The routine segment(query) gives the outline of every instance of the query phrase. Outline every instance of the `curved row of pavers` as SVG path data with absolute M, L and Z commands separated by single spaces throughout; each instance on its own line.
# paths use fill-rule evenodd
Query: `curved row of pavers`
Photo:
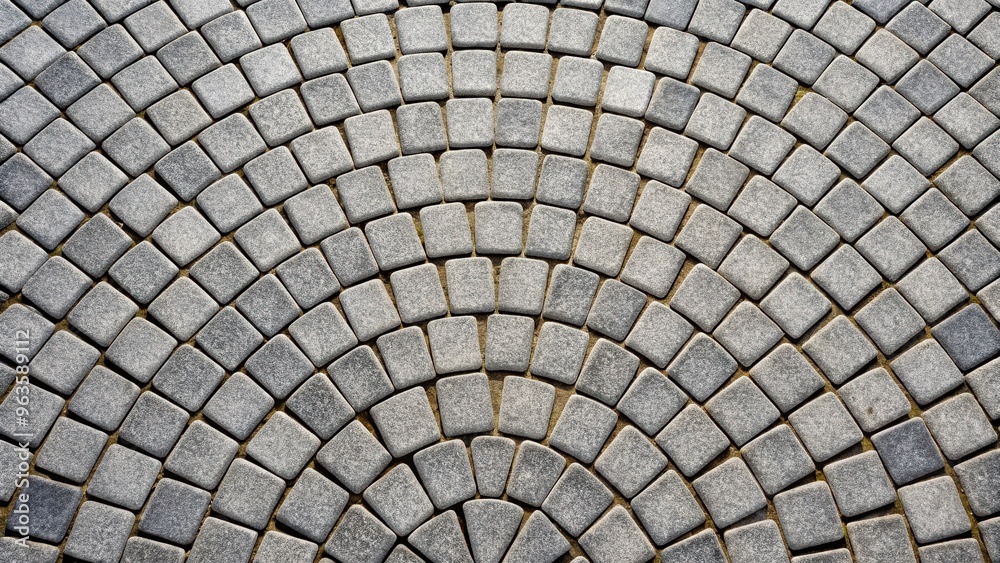
M 585 146 L 584 147 L 585 149 Z M 353 148 L 353 147 L 352 146 L 352 148 Z M 256 185 L 255 186 L 256 188 Z

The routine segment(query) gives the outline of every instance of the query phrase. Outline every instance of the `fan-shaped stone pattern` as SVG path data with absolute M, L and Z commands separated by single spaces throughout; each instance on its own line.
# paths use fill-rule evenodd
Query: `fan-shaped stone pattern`
M 732 0 L 566 1 L 559 5 L 326 0 L 0 0 L 0 387 L 0 488 L 7 528 L 0 550 L 5 561 L 167 561 L 373 561 L 887 561 L 1000 559 L 996 418 L 1000 417 L 1000 210 L 992 204 L 1000 193 L 1000 5 L 995 0 L 869 1 Z M 27 544 L 17 515 L 31 513 Z

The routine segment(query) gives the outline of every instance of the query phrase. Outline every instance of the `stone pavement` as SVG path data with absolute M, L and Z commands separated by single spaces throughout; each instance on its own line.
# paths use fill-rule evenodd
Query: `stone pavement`
M 317 562 L 876 563 L 1000 561 L 1000 329 L 1000 0 L 571 0 L 516 3 L 363 0 L 0 0 L 0 502 L 0 562 Z

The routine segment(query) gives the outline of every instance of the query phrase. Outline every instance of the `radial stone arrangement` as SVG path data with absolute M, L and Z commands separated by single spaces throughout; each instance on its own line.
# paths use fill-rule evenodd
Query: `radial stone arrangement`
M 1000 561 L 1000 249 L 1000 0 L 561 0 L 559 4 L 369 0 L 0 0 L 0 522 L 0 562 L 441 563 L 917 563 Z

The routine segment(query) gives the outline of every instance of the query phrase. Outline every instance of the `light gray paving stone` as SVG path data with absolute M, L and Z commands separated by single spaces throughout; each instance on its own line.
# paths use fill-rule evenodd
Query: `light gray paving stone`
M 977 291 L 1000 275 L 1000 255 L 979 231 L 973 229 L 965 233 L 938 254 L 939 258 L 958 278 L 970 291 Z
M 590 151 L 592 158 L 621 166 L 632 166 L 635 156 L 640 144 L 643 131 L 642 121 L 610 114 L 599 117 Z
M 781 326 L 784 331 L 793 338 L 797 338 L 801 336 L 831 311 L 831 304 L 816 288 L 803 277 L 795 272 L 787 277 L 761 301 L 761 309 L 770 317 Z
M 667 128 L 677 130 L 683 129 L 690 119 L 698 104 L 700 92 L 697 88 L 683 83 L 667 76 L 659 81 L 653 93 L 644 116 L 645 119 Z M 734 113 L 739 114 L 738 108 Z
M 514 315 L 505 315 L 499 314 L 488 317 L 487 324 L 485 359 L 484 367 L 488 370 L 495 371 L 524 372 L 528 370 L 534 335 L 535 323 L 533 319 Z
M 739 224 L 711 207 L 703 205 L 697 205 L 678 235 L 675 242 L 676 246 L 699 261 L 711 268 L 718 268 L 723 259 L 737 239 L 742 230 Z
M 420 221 L 424 245 L 428 257 L 435 258 L 450 256 L 471 254 L 473 247 L 471 228 L 469 224 L 468 214 L 464 204 L 457 202 L 422 208 L 420 212 Z
M 691 138 L 708 144 L 720 150 L 727 150 L 732 143 L 746 115 L 746 111 L 742 108 L 707 91 L 698 101 L 684 127 L 684 135 Z M 677 125 L 679 127 L 684 119 L 679 119 Z M 650 103 L 655 107 L 657 99 Z M 677 90 L 683 90 L 678 85 Z M 668 126 L 674 123 L 668 122 Z
M 55 317 L 63 317 L 93 283 L 91 279 L 62 257 L 52 257 L 36 270 L 34 275 L 22 286 L 22 295 L 42 310 Z
M 47 340 L 35 356 L 27 365 L 32 376 L 56 391 L 67 396 L 72 394 L 88 371 L 96 364 L 100 352 L 66 330 L 60 330 Z
M 647 50 L 644 68 L 648 70 L 680 80 L 686 79 L 696 55 L 698 48 L 697 38 L 680 30 L 686 23 L 675 28 L 671 27 L 656 27 Z M 663 23 L 669 26 L 669 22 L 656 22 L 651 18 L 649 19 L 655 23 Z M 653 16 L 654 9 L 647 10 Z M 669 11 L 670 16 L 675 15 Z
M 578 209 L 583 200 L 588 172 L 588 166 L 583 160 L 556 155 L 547 155 L 543 160 L 537 190 L 535 196 L 537 201 L 568 209 Z
M 949 459 L 960 459 L 996 441 L 996 434 L 984 412 L 971 394 L 964 393 L 947 400 L 925 411 L 923 416 L 940 448 Z
M 262 42 L 245 11 L 235 11 L 214 19 L 206 24 L 201 28 L 200 33 L 223 63 L 227 63 L 250 52 L 262 48 Z
M 944 461 L 923 420 L 918 416 L 873 435 L 871 439 L 887 471 L 897 485 L 903 485 L 938 470 L 944 466 Z
M 189 201 L 201 192 L 207 186 L 221 177 L 220 171 L 204 151 L 191 140 L 174 150 L 156 163 L 155 170 L 160 179 L 176 194 L 184 201 Z
M 618 410 L 649 435 L 657 434 L 681 409 L 687 401 L 687 397 L 682 391 L 659 372 L 651 368 L 647 368 L 638 375 L 617 405 Z
M 611 442 L 606 449 L 596 460 L 595 469 L 627 498 L 631 498 L 643 490 L 650 481 L 666 467 L 666 457 L 641 432 L 630 426 L 626 426 Z
M 141 561 L 155 561 L 163 563 L 179 563 L 183 561 L 185 557 L 185 551 L 181 548 L 145 538 L 133 536 L 126 541 L 121 561 L 128 563 L 137 563 Z
M 573 536 L 578 537 L 590 526 L 611 503 L 614 495 L 600 481 L 580 465 L 573 463 L 557 482 L 543 504 L 542 509 Z
M 796 197 L 804 204 L 808 206 L 813 206 L 826 194 L 837 180 L 840 174 L 839 168 L 828 159 L 811 147 L 803 146 L 794 151 L 791 155 L 778 169 L 773 178 L 774 182 Z
M 564 265 L 557 265 L 553 270 L 551 282 L 545 297 L 545 305 L 543 311 L 543 315 L 546 319 L 569 323 L 578 326 L 582 326 L 586 320 L 596 291 L 599 275 L 575 267 Z
M 795 198 L 768 180 L 760 176 L 754 176 L 737 197 L 727 213 L 761 236 L 768 236 L 782 223 L 795 206 Z
M 322 27 L 321 26 L 334 24 L 353 16 L 354 11 L 350 2 L 343 0 L 327 3 L 314 0 L 304 0 L 298 4 L 308 24 L 312 28 Z
M 503 56 L 503 68 L 500 79 L 500 89 L 501 95 L 510 97 L 543 99 L 547 97 L 550 78 L 552 71 L 552 56 L 547 54 L 518 51 L 510 51 Z
M 527 148 L 532 148 L 538 145 L 543 105 L 541 101 L 515 98 L 500 99 L 497 105 L 497 111 L 495 132 L 497 145 Z
M 83 213 L 65 196 L 59 191 L 52 189 L 44 192 L 16 219 L 15 223 L 17 227 L 45 249 L 51 251 L 55 249 L 84 219 Z
M 166 477 L 158 482 L 139 520 L 139 530 L 146 533 L 171 542 L 189 546 L 194 540 L 199 527 L 211 500 L 211 495 L 207 492 Z
M 139 395 L 139 387 L 106 368 L 100 366 L 95 368 L 78 389 L 69 405 L 69 411 L 103 430 L 110 432 L 117 428 L 127 414 L 135 400 Z
M 570 550 L 570 545 L 558 530 L 541 511 L 535 511 L 527 520 L 512 543 L 505 559 L 511 563 L 518 563 L 539 560 L 555 560 Z
M 369 346 L 360 346 L 334 361 L 327 370 L 330 377 L 347 400 L 356 411 L 366 410 L 372 405 L 392 394 L 393 388 L 391 381 Z
M 675 544 L 663 550 L 660 555 L 664 561 L 682 561 L 686 559 L 692 559 L 709 563 L 723 563 L 726 559 L 716 532 L 710 530 L 705 530 Z
M 525 248 L 525 256 L 545 258 L 557 260 L 564 260 L 570 258 L 576 226 L 576 213 L 567 209 L 562 209 L 545 205 L 536 205 L 532 210 L 529 222 Z
M 424 53 L 420 54 L 405 55 L 399 59 L 398 64 L 399 80 L 402 97 L 407 102 L 418 102 L 422 101 L 444 99 L 448 97 L 448 77 L 443 56 L 438 53 Z
M 737 370 L 737 362 L 716 341 L 703 333 L 699 333 L 687 343 L 681 351 L 667 367 L 667 374 L 697 400 L 704 401 Z
M 463 504 L 463 511 L 470 540 L 472 551 L 477 561 L 497 563 L 503 556 L 505 551 L 516 534 L 524 512 L 520 507 L 508 502 L 489 499 L 477 499 Z
M 102 346 L 109 346 L 138 310 L 138 306 L 122 294 L 105 282 L 101 282 L 87 293 L 67 315 L 68 322 L 89 338 Z
M 509 497 L 535 507 L 540 506 L 562 473 L 566 463 L 565 459 L 560 455 L 547 447 L 532 441 L 523 441 L 518 447 L 511 470 L 510 478 L 506 490 Z
M 583 156 L 586 152 L 593 119 L 593 114 L 582 109 L 559 105 L 553 105 L 547 110 L 544 127 L 542 132 L 541 145 L 543 149 L 578 157 Z
M 919 547 L 918 550 L 922 561 L 933 563 L 936 562 L 952 560 L 967 560 L 971 562 L 976 562 L 983 561 L 983 557 L 979 543 L 973 539 L 959 539 L 929 546 Z
M 217 486 L 239 449 L 238 443 L 202 421 L 195 421 L 184 433 L 165 462 L 166 469 L 200 488 L 212 491 Z
M 872 301 L 858 312 L 855 318 L 860 325 L 885 354 L 891 354 L 895 352 L 909 340 L 921 332 L 924 327 L 924 321 L 920 316 L 895 289 L 889 289 L 881 293 Z
M 717 526 L 726 527 L 766 506 L 766 498 L 744 462 L 738 459 L 731 459 L 694 480 L 693 484 L 698 494 Z
M 899 515 L 891 515 L 847 523 L 847 530 L 851 545 L 857 557 L 861 560 L 868 561 L 882 560 L 889 561 L 909 562 L 916 561 L 906 528 L 905 520 Z
M 977 145 L 1000 126 L 1000 121 L 991 113 L 971 96 L 963 92 L 956 97 L 935 114 L 937 120 L 942 127 L 965 148 L 969 149 Z
M 989 485 L 997 470 L 997 452 L 989 451 L 955 466 L 955 471 L 959 478 L 963 490 L 975 515 L 981 517 L 987 516 L 997 511 L 997 501 L 996 492 Z
M 775 496 L 774 501 L 779 520 L 788 546 L 793 550 L 820 545 L 841 539 L 844 535 L 843 527 L 828 484 L 816 482 L 783 492 Z
M 745 181 L 749 173 L 749 169 L 744 165 L 709 147 L 702 156 L 690 180 L 685 187 L 685 192 L 723 211 L 728 208 Z
M 247 438 L 274 405 L 274 399 L 265 391 L 244 374 L 236 373 L 228 378 L 208 402 L 203 411 L 206 417 L 215 422 L 233 436 L 240 440 Z
M 762 62 L 771 62 L 782 46 L 792 31 L 791 25 L 772 15 L 760 10 L 751 10 L 740 26 L 732 41 L 732 46 Z
M 640 177 L 636 174 L 607 164 L 599 164 L 594 170 L 583 206 L 584 211 L 614 221 L 623 223 L 628 220 L 635 202 L 639 186 Z
M 326 538 L 348 501 L 348 493 L 313 469 L 306 468 L 281 504 L 276 515 L 277 521 L 282 523 L 313 541 L 321 542 Z
M 795 104 L 782 120 L 781 126 L 798 136 L 817 149 L 822 149 L 830 143 L 847 121 L 847 113 L 825 98 L 813 92 L 809 92 L 799 100 Z
M 848 517 L 854 516 L 894 503 L 896 499 L 896 493 L 876 451 L 869 451 L 825 466 L 824 472 L 841 513 Z
M 453 558 L 456 560 L 471 561 L 472 557 L 457 516 L 454 511 L 448 511 L 433 518 L 413 532 L 408 539 L 422 554 L 433 559 Z
M 391 115 L 386 110 L 380 110 L 364 115 L 357 115 L 347 118 L 344 123 L 348 143 L 356 166 L 365 166 L 393 158 L 399 155 L 399 146 L 392 123 Z
M 480 495 L 488 497 L 500 497 L 504 492 L 515 451 L 515 442 L 508 438 L 496 436 L 476 436 L 471 442 L 470 450 L 474 466 L 477 485 Z
M 585 106 L 596 106 L 601 83 L 603 68 L 599 61 L 571 56 L 565 56 L 559 60 L 552 86 L 552 99 L 561 102 Z
M 567 402 L 557 422 L 550 438 L 550 445 L 570 455 L 581 462 L 589 463 L 594 460 L 616 424 L 617 416 L 610 409 L 586 397 L 573 395 Z
M 814 473 L 815 465 L 805 449 L 787 424 L 780 424 L 746 444 L 740 451 L 766 494 L 775 494 L 785 489 L 801 479 Z
M 697 473 L 729 446 L 729 441 L 726 436 L 701 408 L 692 404 L 680 411 L 655 437 L 657 443 L 669 457 L 674 464 L 685 476 L 689 477 Z
M 739 241 L 719 267 L 719 273 L 752 299 L 761 299 L 767 292 L 786 270 L 789 262 L 755 236 L 749 235 Z
M 165 98 L 148 108 L 147 113 L 154 124 L 169 144 L 176 145 L 190 138 L 206 127 L 211 124 L 211 119 L 201 107 L 193 94 L 186 90 L 182 90 Z
M 35 89 L 31 87 L 24 87 L 18 89 L 7 97 L 0 105 L 0 115 L 4 116 L 5 124 L 0 128 L 0 132 L 12 142 L 21 145 L 27 142 L 47 125 L 59 117 L 57 108 Z
M 177 349 L 158 371 L 153 380 L 153 387 L 168 398 L 189 411 L 193 412 L 199 410 L 224 377 L 224 369 L 195 348 L 185 345 Z
M 705 522 L 705 515 L 692 494 L 677 473 L 670 470 L 633 499 L 631 504 L 634 512 L 656 545 L 667 544 Z
M 751 62 L 751 58 L 745 54 L 715 42 L 710 42 L 706 46 L 700 59 L 691 76 L 692 84 L 701 88 L 709 90 L 725 98 L 733 99 L 745 78 Z
M 812 85 L 817 82 L 836 56 L 836 50 L 829 44 L 816 36 L 801 29 L 795 29 L 791 34 L 773 61 L 774 67 L 801 82 Z
M 731 148 L 730 155 L 754 169 L 766 174 L 772 174 L 794 145 L 794 136 L 775 125 L 758 116 L 754 115 L 750 117 L 737 136 Z
M 432 155 L 420 154 L 393 159 L 388 164 L 388 171 L 396 206 L 400 209 L 406 209 L 442 202 L 442 192 L 435 162 Z
M 390 277 L 397 308 L 403 322 L 409 324 L 414 323 L 445 315 L 448 311 L 443 289 L 438 275 L 437 267 L 432 264 L 425 264 L 393 272 Z
M 381 270 L 386 271 L 422 262 L 426 256 L 420 242 L 412 216 L 404 213 L 384 217 L 370 222 L 365 227 L 365 235 L 371 247 L 371 251 Z
M 155 102 L 161 99 L 178 88 L 178 84 L 157 58 L 153 57 L 144 57 L 121 70 L 112 77 L 111 81 L 124 99 L 137 112 L 145 109 Z
M 376 342 L 384 365 L 396 389 L 402 389 L 434 378 L 433 365 L 427 345 L 422 332 L 416 327 L 410 327 L 380 336 Z
M 347 56 L 340 42 L 332 28 L 326 27 L 299 34 L 291 38 L 290 46 L 303 75 L 307 80 L 335 72 L 342 72 L 348 68 Z
M 590 55 L 593 47 L 598 23 L 598 19 L 595 14 L 581 10 L 566 8 L 557 8 L 553 13 L 549 34 L 548 49 L 555 52 L 586 57 Z M 630 14 L 635 17 L 643 14 Z
M 772 519 L 765 519 L 758 522 L 729 530 L 724 533 L 724 539 L 731 558 L 739 563 L 746 563 L 772 561 L 779 563 L 783 563 L 788 561 L 787 549 L 782 538 L 777 524 Z
M 894 82 L 920 59 L 918 53 L 899 38 L 888 30 L 879 30 L 866 41 L 856 54 L 857 60 L 874 72 L 886 82 L 890 84 Z
M 523 245 L 523 208 L 520 203 L 488 201 L 475 204 L 475 242 L 477 254 L 519 254 Z M 494 178 L 494 195 L 496 191 L 496 178 Z
M 268 337 L 273 336 L 303 313 L 289 293 L 275 275 L 269 274 L 260 279 L 252 285 L 236 299 L 236 309 L 249 320 L 257 330 Z
M 398 535 L 408 535 L 433 514 L 433 505 L 408 465 L 402 464 L 397 466 L 375 482 L 364 491 L 363 498 L 372 509 Z
M 587 334 L 582 331 L 554 322 L 544 322 L 540 328 L 534 354 L 531 361 L 530 374 L 564 383 L 569 384 L 575 383 L 580 373 L 587 347 Z
M 64 548 L 64 553 L 69 556 L 96 559 L 114 560 L 121 556 L 135 520 L 135 515 L 127 511 L 96 502 L 86 501 L 81 506 L 69 535 L 69 538 Z
M 925 55 L 947 35 L 951 29 L 947 23 L 923 5 L 917 6 L 909 5 L 896 15 L 886 24 L 886 28 L 902 39 L 921 54 Z
M 577 391 L 584 394 L 589 395 L 609 405 L 616 404 L 635 375 L 639 362 L 638 357 L 604 339 L 599 339 L 590 352 L 584 364 L 579 378 L 576 383 Z
M 748 377 L 740 377 L 704 404 L 707 411 L 727 433 L 737 446 L 743 445 L 777 420 L 779 416 L 778 410 Z
M 494 426 L 492 401 L 490 394 L 489 381 L 485 374 L 477 373 L 443 378 L 437 384 L 437 404 L 441 419 L 441 426 L 445 436 L 454 436 L 492 431 Z
M 36 467 L 65 478 L 74 483 L 83 483 L 88 477 L 108 439 L 107 434 L 65 417 L 60 417 L 54 424 L 47 438 L 35 455 L 34 463 Z
M 484 47 L 491 48 L 497 45 L 498 35 L 497 10 L 495 5 L 485 4 L 470 4 L 466 5 L 456 5 L 450 10 L 451 38 L 452 46 L 456 49 L 480 48 Z
M 258 530 L 264 529 L 284 489 L 284 482 L 278 477 L 242 458 L 238 458 L 229 467 L 212 502 L 212 511 Z
M 184 410 L 174 405 L 151 391 L 145 391 L 137 400 L 122 424 L 119 434 L 120 438 L 159 458 L 163 458 L 169 453 L 187 424 L 189 416 Z
M 498 87 L 497 64 L 497 55 L 492 51 L 480 50 L 454 51 L 451 61 L 451 69 L 452 91 L 455 96 L 462 97 L 487 97 L 495 95 Z M 452 14 L 453 23 L 456 17 Z
M 886 370 L 882 368 L 877 368 L 861 375 L 840 387 L 839 394 L 861 428 L 867 432 L 874 432 L 908 413 L 910 409 L 910 403 Z
M 440 510 L 470 499 L 476 495 L 476 487 L 466 447 L 462 440 L 453 440 L 434 445 L 422 450 L 414 455 L 414 463 L 422 483 L 435 506 Z
M 337 526 L 327 542 L 324 549 L 325 553 L 339 559 L 373 563 L 384 560 L 391 550 L 396 539 L 395 534 L 384 524 L 360 505 L 354 505 L 348 509 L 344 517 Z
M 95 142 L 101 141 L 131 119 L 134 115 L 133 111 L 123 99 L 107 84 L 102 84 L 84 95 L 65 110 L 67 116 L 76 126 Z
M 811 401 L 788 416 L 789 420 L 814 459 L 821 462 L 830 458 L 862 440 L 862 432 L 840 400 L 834 393 L 828 392 Z
M 670 307 L 691 320 L 703 330 L 713 330 L 735 304 L 739 297 L 739 291 L 721 276 L 703 264 L 696 264 L 687 274 L 670 301 Z
M 298 558 L 305 559 L 310 558 L 314 559 L 319 548 L 316 544 L 277 532 L 270 531 L 266 533 L 253 560 L 259 563 L 273 563 Z
M 684 261 L 684 254 L 675 248 L 649 237 L 643 236 L 638 240 L 621 273 L 621 280 L 658 298 L 662 298 L 666 296 L 680 271 Z
M 932 258 L 919 265 L 899 281 L 897 287 L 910 304 L 929 322 L 933 322 L 960 303 L 966 300 L 967 294 L 959 282 L 937 258 Z
M 472 371 L 482 368 L 482 355 L 479 343 L 478 329 L 476 319 L 470 316 L 462 316 L 435 320 L 428 324 L 427 329 L 431 352 L 436 370 L 439 374 L 455 373 L 461 371 Z
M 257 33 L 265 43 L 272 43 L 287 39 L 302 32 L 306 31 L 306 22 L 302 14 L 294 1 L 284 0 L 264 0 L 246 7 L 246 12 L 254 26 Z
M 392 458 L 382 445 L 360 421 L 354 420 L 348 424 L 320 449 L 316 458 L 318 463 L 352 493 L 358 494 L 368 487 L 388 465 Z
M 921 60 L 902 77 L 897 83 L 896 90 L 918 109 L 926 114 L 934 113 L 946 103 L 959 93 L 959 87 L 945 74 L 936 66 L 928 60 Z
M 511 5 L 504 8 L 502 15 L 502 21 L 500 39 L 501 48 L 510 49 L 525 49 L 542 50 L 545 46 L 548 29 L 549 14 L 547 10 L 543 12 L 540 6 L 521 6 L 515 7 Z
M 1000 363 L 994 360 L 984 365 L 967 375 L 966 382 L 975 394 L 977 399 L 988 415 L 992 418 L 996 418 L 997 410 L 996 387 L 995 381 L 997 377 L 997 368 L 1000 367 Z
M 313 456 L 321 443 L 319 439 L 285 413 L 279 412 L 272 415 L 247 445 L 246 453 L 279 476 L 285 479 L 294 479 Z
M 445 107 L 448 123 L 448 143 L 453 148 L 488 147 L 494 143 L 494 119 L 492 102 L 486 98 L 456 98 L 447 101 Z
M 371 412 L 374 423 L 393 457 L 402 457 L 440 439 L 440 433 L 430 408 L 426 393 L 423 388 L 417 387 L 396 395 L 372 407 Z
M 899 488 L 899 495 L 914 538 L 920 543 L 933 542 L 966 532 L 970 529 L 970 522 L 959 497 L 954 480 L 947 476 L 944 476 Z
M 541 260 L 511 257 L 502 260 L 498 283 L 498 311 L 517 314 L 538 315 L 542 310 L 549 270 L 548 264 Z
M 620 271 L 633 236 L 633 232 L 631 228 L 597 217 L 591 217 L 584 222 L 577 245 L 573 260 L 575 265 L 587 268 L 608 276 L 616 276 Z
M 803 206 L 798 206 L 788 217 L 773 233 L 771 240 L 772 246 L 799 268 L 805 270 L 810 269 L 832 251 L 840 237 L 832 228 Z
M 634 327 L 626 338 L 624 344 L 629 348 L 641 354 L 662 369 L 674 356 L 691 334 L 693 330 L 692 325 L 675 312 L 662 304 L 654 302 L 649 305 L 645 311 L 638 319 Z
M 331 74 L 303 83 L 299 89 L 313 122 L 318 125 L 326 125 L 341 121 L 346 118 L 360 114 L 360 109 L 357 101 L 345 77 L 341 74 Z
M 143 50 L 121 24 L 116 24 L 108 27 L 80 45 L 77 54 L 96 72 L 104 79 L 111 77 L 117 72 L 142 56 Z

